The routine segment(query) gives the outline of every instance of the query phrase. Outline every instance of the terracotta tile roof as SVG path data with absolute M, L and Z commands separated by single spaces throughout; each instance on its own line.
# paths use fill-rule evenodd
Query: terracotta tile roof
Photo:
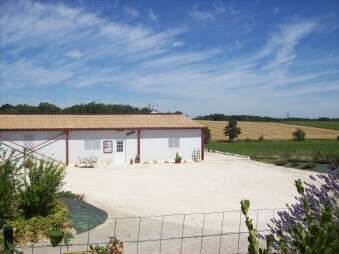
M 81 129 L 125 129 L 148 128 L 202 128 L 203 126 L 187 117 L 179 114 L 149 114 L 147 115 L 0 115 L 0 130 L 37 130 Z

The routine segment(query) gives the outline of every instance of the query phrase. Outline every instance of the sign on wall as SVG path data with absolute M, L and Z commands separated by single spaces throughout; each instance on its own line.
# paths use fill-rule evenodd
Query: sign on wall
M 104 140 L 103 143 L 103 152 L 106 153 L 112 153 L 113 151 L 113 144 L 112 140 Z

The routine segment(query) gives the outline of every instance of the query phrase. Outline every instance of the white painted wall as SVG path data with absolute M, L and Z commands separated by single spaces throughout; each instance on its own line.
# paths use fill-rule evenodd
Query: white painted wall
M 127 136 L 125 133 L 132 132 L 128 130 L 121 131 L 115 130 L 87 130 L 85 131 L 69 131 L 69 163 L 72 164 L 79 162 L 79 157 L 85 157 L 96 156 L 99 163 L 122 164 L 129 163 L 130 159 L 134 160 L 137 154 L 137 131 Z M 141 130 L 141 138 L 140 142 L 141 158 L 142 161 L 170 161 L 174 160 L 177 151 L 184 160 L 191 160 L 193 150 L 201 149 L 201 129 L 167 129 L 165 130 Z M 0 141 L 5 143 L 20 151 L 24 150 L 19 146 L 24 146 L 28 143 L 32 146 L 36 146 L 48 140 L 53 140 L 60 134 L 56 141 L 52 142 L 45 147 L 38 150 L 39 153 L 55 159 L 59 161 L 66 162 L 66 147 L 65 134 L 61 131 L 0 131 Z M 100 140 L 100 150 L 85 150 L 84 139 L 94 140 Z M 103 140 L 113 140 L 113 153 L 103 153 Z M 170 148 L 168 145 L 168 138 L 175 137 L 180 138 L 180 148 Z M 124 154 L 116 153 L 116 140 L 124 140 L 125 150 Z M 15 144 L 8 142 L 13 141 Z
M 195 150 L 201 150 L 201 129 L 166 129 L 164 130 L 141 130 L 141 160 L 144 161 L 154 160 L 163 161 L 165 160 L 172 161 L 175 157 L 177 151 L 184 160 L 192 160 L 192 152 Z M 168 143 L 168 139 L 171 137 L 176 137 L 180 138 L 180 148 L 169 148 Z
M 118 164 L 124 164 L 129 161 L 130 158 L 135 158 L 137 151 L 136 131 L 132 134 L 128 136 L 125 135 L 130 131 L 104 130 L 95 130 L 91 131 L 69 131 L 69 163 L 73 164 L 79 161 L 79 157 L 87 157 L 96 156 L 99 162 L 103 163 Z M 84 139 L 93 140 L 100 140 L 100 150 L 85 150 Z M 103 153 L 103 141 L 112 139 L 113 143 L 113 153 Z M 123 155 L 116 152 L 116 140 L 125 140 L 124 146 L 125 144 Z
M 37 153 L 50 157 L 62 162 L 66 162 L 65 149 L 65 137 L 64 132 L 60 131 L 45 131 L 47 132 L 41 131 L 0 131 L 0 141 L 18 150 L 23 151 L 22 146 L 28 146 L 32 147 L 37 146 Z M 38 145 L 47 141 L 46 146 L 42 145 L 40 146 Z M 36 157 L 43 158 L 39 155 L 35 154 Z M 3 145 L 3 148 L 11 149 Z

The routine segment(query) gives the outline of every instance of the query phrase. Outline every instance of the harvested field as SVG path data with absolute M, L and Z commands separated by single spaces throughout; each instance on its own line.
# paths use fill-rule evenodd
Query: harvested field
M 339 130 L 334 130 L 304 126 L 289 124 L 280 123 L 264 122 L 245 122 L 239 121 L 238 125 L 241 129 L 242 132 L 239 138 L 244 139 L 248 138 L 251 139 L 257 139 L 261 136 L 268 140 L 285 140 L 292 139 L 292 134 L 296 128 L 300 128 L 306 132 L 306 139 L 336 139 L 339 134 Z M 227 121 L 219 121 L 197 120 L 197 122 L 206 126 L 211 130 L 211 136 L 212 140 L 225 140 L 226 138 L 223 133 L 223 130 L 228 123 Z

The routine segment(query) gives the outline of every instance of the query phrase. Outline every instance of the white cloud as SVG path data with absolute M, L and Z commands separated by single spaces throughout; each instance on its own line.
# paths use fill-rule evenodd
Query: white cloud
M 148 16 L 151 20 L 155 22 L 158 21 L 159 16 L 155 14 L 153 10 L 149 10 L 148 12 Z
M 181 47 L 185 45 L 186 44 L 182 41 L 176 41 L 174 42 L 173 43 L 173 47 Z
M 49 86 L 65 85 L 70 87 L 91 86 L 99 87 L 104 86 L 118 87 L 125 92 L 133 91 L 140 105 L 151 98 L 163 108 L 178 109 L 179 105 L 183 111 L 205 113 L 225 110 L 229 108 L 235 111 L 227 113 L 258 113 L 267 114 L 276 110 L 294 105 L 283 106 L 286 99 L 295 96 L 300 96 L 305 93 L 337 92 L 339 70 L 325 71 L 316 67 L 310 71 L 289 71 L 298 58 L 298 46 L 317 29 L 318 23 L 313 20 L 291 20 L 281 25 L 269 36 L 264 44 L 256 49 L 251 48 L 251 53 L 231 58 L 229 52 L 245 46 L 239 41 L 233 42 L 232 49 L 214 48 L 202 48 L 195 45 L 182 47 L 182 34 L 190 32 L 185 26 L 170 30 L 155 30 L 149 27 L 127 24 L 98 16 L 78 8 L 72 8 L 64 6 L 24 1 L 19 6 L 9 4 L 0 10 L 0 21 L 2 46 L 5 50 L 0 60 L 1 80 L 1 89 L 14 89 L 18 87 Z M 232 101 L 242 102 L 237 109 L 232 108 Z M 304 65 L 311 64 L 310 61 L 304 60 Z M 333 62 L 330 66 L 335 67 L 338 62 Z M 231 95 L 232 100 L 224 100 Z M 275 104 L 269 104 L 273 99 Z M 225 13 L 230 12 L 225 8 Z
M 191 9 L 188 11 L 188 15 L 195 19 L 199 20 L 200 21 L 211 21 L 216 19 L 220 16 L 224 16 L 228 18 L 228 19 L 233 18 L 231 19 L 237 18 L 236 21 L 240 18 L 246 16 L 246 12 L 243 12 L 239 10 L 232 5 L 227 5 L 227 6 L 220 4 L 212 3 L 212 6 L 209 8 L 201 8 L 203 7 L 197 5 L 193 5 Z M 227 21 L 230 22 L 230 20 Z
M 137 18 L 140 17 L 141 13 L 136 9 L 131 7 L 125 6 L 123 9 L 125 13 L 126 14 L 131 17 L 133 18 Z
M 201 21 L 212 20 L 216 19 L 215 18 L 214 13 L 210 11 L 206 11 L 198 9 L 197 5 L 193 6 L 191 10 L 188 11 L 188 13 L 191 17 Z
M 83 57 L 85 55 L 78 50 L 71 50 L 67 52 L 66 51 L 65 55 L 70 58 L 74 59 L 78 59 Z

